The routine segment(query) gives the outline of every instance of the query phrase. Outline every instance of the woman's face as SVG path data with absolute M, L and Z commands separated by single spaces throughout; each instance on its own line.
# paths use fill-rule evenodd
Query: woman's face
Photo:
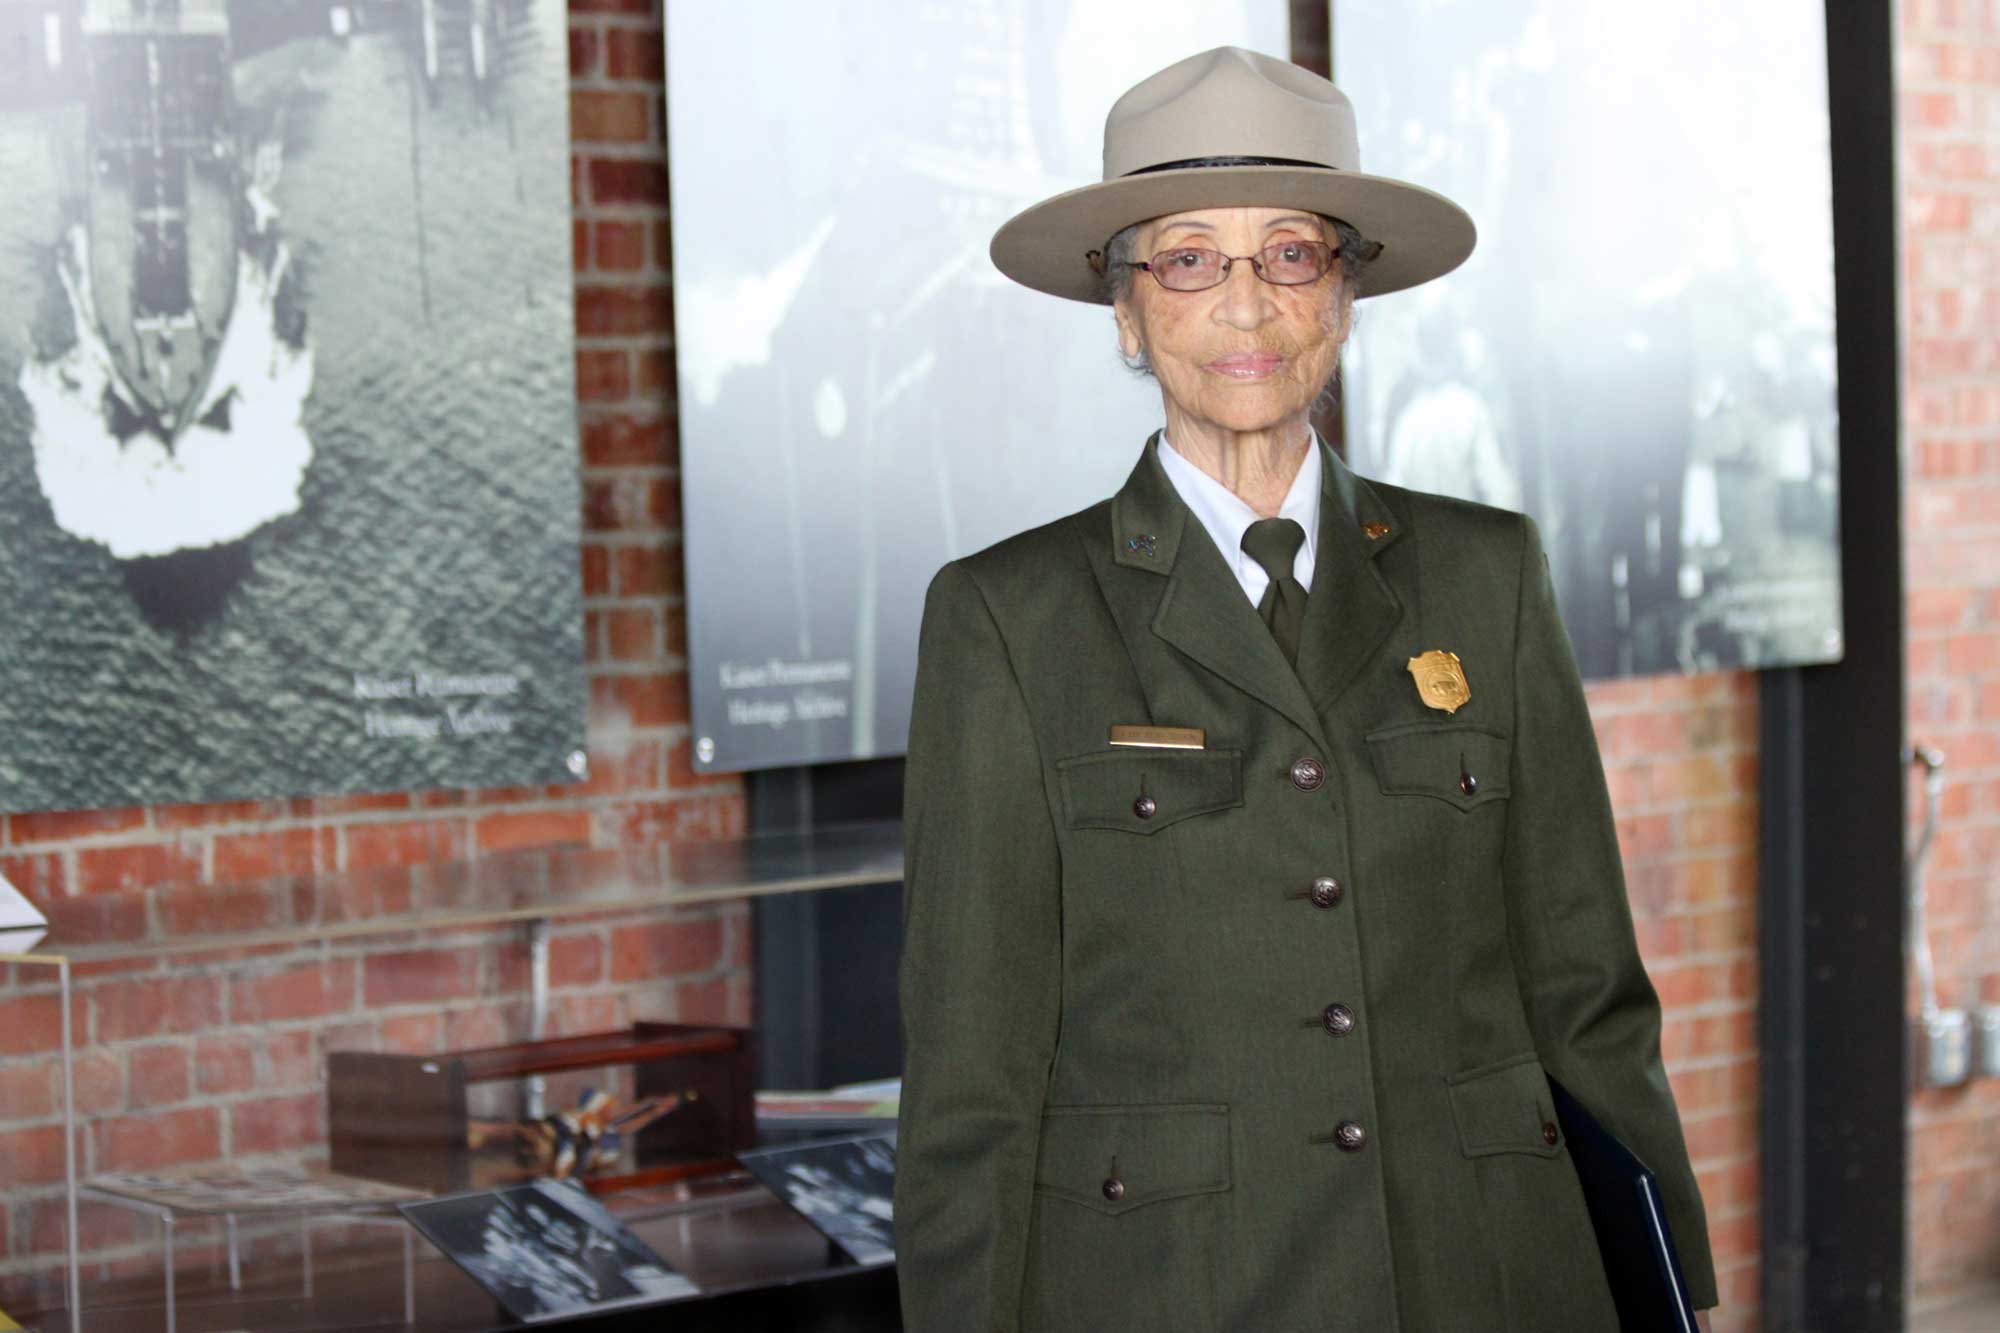
M 1218 286 L 1194 292 L 1168 291 L 1146 272 L 1135 273 L 1128 296 L 1114 306 L 1121 348 L 1129 359 L 1143 352 L 1160 384 L 1171 413 L 1229 432 L 1266 431 L 1303 416 L 1332 375 L 1350 323 L 1338 260 L 1317 282 L 1294 286 L 1273 285 L 1257 276 L 1248 260 L 1238 260 Z M 1136 254 L 1142 263 L 1165 250 L 1196 246 L 1229 256 L 1248 256 L 1288 239 L 1338 244 L 1316 216 L 1296 210 L 1245 206 L 1194 210 L 1155 219 L 1140 229 Z

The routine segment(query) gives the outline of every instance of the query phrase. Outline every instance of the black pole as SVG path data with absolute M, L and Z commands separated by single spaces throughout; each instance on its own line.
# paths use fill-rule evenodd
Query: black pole
M 1763 1326 L 1775 1333 L 1899 1330 L 1905 1321 L 1907 1051 L 1904 1020 L 1903 789 L 1904 650 L 1901 547 L 1893 5 L 1886 0 L 1827 0 L 1826 13 L 1832 156 L 1845 656 L 1839 665 L 1767 672 L 1761 689 L 1760 1146 Z

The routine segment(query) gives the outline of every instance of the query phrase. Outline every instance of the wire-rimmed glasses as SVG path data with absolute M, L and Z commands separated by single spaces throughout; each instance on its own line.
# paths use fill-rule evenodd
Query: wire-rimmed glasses
M 1232 263 L 1248 259 L 1257 277 L 1270 284 L 1284 286 L 1304 285 L 1317 281 L 1329 271 L 1341 252 L 1335 247 L 1318 241 L 1286 240 L 1265 247 L 1253 255 L 1229 256 L 1205 247 L 1177 247 L 1156 253 L 1149 261 L 1129 263 L 1131 267 L 1149 272 L 1167 291 L 1192 292 L 1213 288 L 1226 280 Z

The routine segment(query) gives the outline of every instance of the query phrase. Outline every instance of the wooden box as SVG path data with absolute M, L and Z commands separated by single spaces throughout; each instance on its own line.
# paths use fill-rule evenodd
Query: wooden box
M 679 1109 L 640 1131 L 631 1148 L 635 1169 L 583 1179 L 593 1191 L 607 1191 L 729 1170 L 735 1151 L 755 1144 L 752 1034 L 744 1029 L 641 1022 L 628 1030 L 454 1052 L 434 1056 L 337 1052 L 328 1055 L 330 1166 L 335 1172 L 445 1193 L 486 1188 L 531 1176 L 510 1158 L 471 1150 L 468 1091 L 473 1085 L 571 1071 L 630 1065 L 634 1099 L 668 1093 L 693 1093 Z

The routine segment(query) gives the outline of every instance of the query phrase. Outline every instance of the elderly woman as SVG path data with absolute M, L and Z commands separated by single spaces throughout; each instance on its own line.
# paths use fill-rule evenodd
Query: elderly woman
M 1350 104 L 1332 85 L 1286 63 L 1227 47 L 1175 64 L 1126 93 L 1105 126 L 1106 182 L 1048 200 L 1007 223 L 992 245 L 1001 271 L 1039 291 L 1112 305 L 1120 350 L 1158 378 L 1166 419 L 1115 498 L 943 568 L 926 601 L 907 775 L 906 948 L 901 979 L 907 1050 L 895 1215 L 904 1309 L 913 1330 L 1614 1330 L 1619 1321 L 1548 1080 L 1552 1075 L 1655 1170 L 1695 1304 L 1714 1304 L 1705 1222 L 1658 1052 L 1659 1009 L 1636 949 L 1594 736 L 1533 523 L 1518 515 L 1362 481 L 1314 437 L 1308 409 L 1333 376 L 1355 301 L 1444 274 L 1471 251 L 1473 226 L 1455 205 L 1419 187 L 1359 173 Z

